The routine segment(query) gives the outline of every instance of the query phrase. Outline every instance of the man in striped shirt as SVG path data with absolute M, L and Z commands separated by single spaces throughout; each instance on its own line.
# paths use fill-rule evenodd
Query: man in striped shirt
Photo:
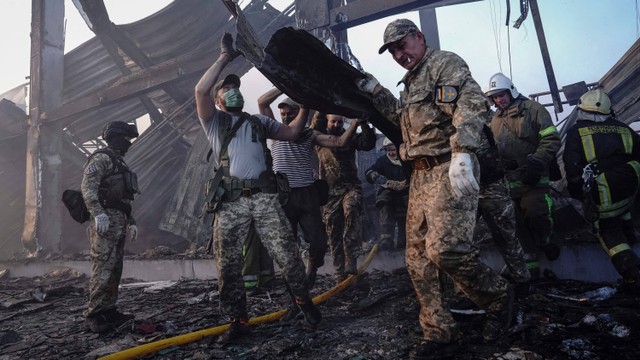
M 356 119 L 351 125 L 341 136 L 328 135 L 306 127 L 302 132 L 299 139 L 295 141 L 287 141 L 273 140 L 271 144 L 271 152 L 273 160 L 273 170 L 287 175 L 291 191 L 284 207 L 285 212 L 291 224 L 294 236 L 297 240 L 298 225 L 302 229 L 304 240 L 309 243 L 309 253 L 307 261 L 307 276 L 311 287 L 314 284 L 318 267 L 323 265 L 327 247 L 327 236 L 322 219 L 320 199 L 314 183 L 318 177 L 313 165 L 314 146 L 333 148 L 343 147 L 350 142 L 360 121 Z M 258 100 L 259 112 L 263 115 L 275 118 L 270 106 L 282 93 L 279 89 L 274 88 L 262 95 Z M 300 106 L 289 97 L 278 104 L 282 122 L 287 125 L 297 116 Z

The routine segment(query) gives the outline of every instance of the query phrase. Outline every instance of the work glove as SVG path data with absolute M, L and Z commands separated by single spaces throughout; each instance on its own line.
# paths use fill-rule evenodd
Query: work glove
M 379 82 L 372 74 L 365 72 L 365 78 L 357 79 L 356 81 L 356 85 L 358 89 L 364 92 L 369 93 L 373 93 L 377 85 L 379 85 Z
M 224 54 L 228 55 L 230 58 L 232 60 L 242 54 L 239 51 L 234 48 L 233 43 L 233 38 L 231 34 L 227 32 L 225 32 L 221 40 L 220 51 L 221 49 L 221 55 Z
M 452 157 L 449 169 L 449 176 L 453 192 L 456 197 L 461 197 L 464 195 L 471 195 L 479 191 L 479 185 L 473 173 L 473 164 L 471 156 L 469 153 L 464 153 L 461 152 L 452 154 Z
M 131 224 L 128 229 L 129 231 L 131 241 L 133 242 L 137 239 L 138 231 L 137 227 L 135 224 Z
M 523 175 L 522 181 L 524 184 L 532 186 L 538 183 L 544 171 L 544 164 L 538 160 L 534 159 L 533 157 L 529 156 L 527 160 L 527 164 L 525 167 L 525 171 Z
M 405 180 L 401 181 L 398 181 L 390 180 L 386 182 L 385 187 L 392 190 L 396 191 L 400 191 L 404 190 L 407 186 L 406 182 Z
M 388 182 L 388 179 L 384 176 L 377 173 L 375 173 L 374 184 L 378 185 L 383 186 Z
M 97 215 L 96 215 L 94 219 L 95 219 L 95 225 L 96 231 L 100 234 L 104 234 L 108 231 L 109 227 L 109 218 L 105 213 L 101 213 Z

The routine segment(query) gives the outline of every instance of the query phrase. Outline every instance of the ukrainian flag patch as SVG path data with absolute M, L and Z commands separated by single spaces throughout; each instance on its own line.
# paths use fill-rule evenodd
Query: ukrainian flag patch
M 458 86 L 443 85 L 435 87 L 436 101 L 440 103 L 453 103 L 457 101 L 459 93 L 458 90 Z

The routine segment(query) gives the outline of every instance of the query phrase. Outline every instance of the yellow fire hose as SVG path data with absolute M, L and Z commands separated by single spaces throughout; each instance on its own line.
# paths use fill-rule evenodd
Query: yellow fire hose
M 199 341 L 208 336 L 218 336 L 228 330 L 230 323 L 216 327 L 205 329 L 145 344 L 104 356 L 99 358 L 99 360 L 114 360 L 131 359 L 143 356 L 174 346 L 184 345 L 192 342 Z M 375 244 L 359 268 L 357 275 L 351 275 L 333 288 L 320 295 L 313 298 L 313 303 L 317 305 L 324 302 L 333 296 L 341 292 L 353 283 L 362 274 L 363 274 L 378 251 L 378 245 Z M 261 324 L 265 324 L 277 321 L 284 316 L 287 310 L 283 309 L 273 313 L 249 319 L 249 324 L 253 326 Z

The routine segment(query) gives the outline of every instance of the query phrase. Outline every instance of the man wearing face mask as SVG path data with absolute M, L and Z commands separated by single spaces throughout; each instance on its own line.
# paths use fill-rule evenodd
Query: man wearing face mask
M 380 228 L 380 250 L 404 249 L 406 245 L 406 216 L 408 197 L 408 188 L 401 163 L 397 155 L 396 146 L 386 137 L 383 142 L 383 149 L 385 152 L 385 156 L 379 157 L 376 161 L 365 173 L 365 177 L 369 183 L 378 185 L 378 189 L 376 195 L 376 207 L 378 207 Z M 396 230 L 396 225 L 398 227 L 396 244 L 394 246 L 394 241 Z
M 390 121 L 401 129 L 404 141 L 398 150 L 401 160 L 413 162 L 413 170 L 410 181 L 407 217 L 407 235 L 406 264 L 421 307 L 419 318 L 425 340 L 412 351 L 412 358 L 423 358 L 445 352 L 453 352 L 457 339 L 457 325 L 444 299 L 439 276 L 446 274 L 475 303 L 487 311 L 483 332 L 484 341 L 494 341 L 509 328 L 512 313 L 513 294 L 504 278 L 480 260 L 480 253 L 473 240 L 479 192 L 479 165 L 475 153 L 479 145 L 482 129 L 489 116 L 489 104 L 464 60 L 454 53 L 432 49 L 427 46 L 424 35 L 413 22 L 407 19 L 398 19 L 388 24 L 384 32 L 380 54 L 388 50 L 396 62 L 408 71 L 401 81 L 405 86 L 399 101 L 370 74 L 355 82 L 359 89 L 371 96 L 374 106 Z
M 85 165 L 81 189 L 87 208 L 91 216 L 91 224 L 89 230 L 92 270 L 89 286 L 89 299 L 88 308 L 85 314 L 85 325 L 88 330 L 97 333 L 102 333 L 116 328 L 126 322 L 133 319 L 132 315 L 122 314 L 115 309 L 118 296 L 118 288 L 123 269 L 123 259 L 126 234 L 128 229 L 132 242 L 137 238 L 137 227 L 131 212 L 131 203 L 138 192 L 136 175 L 128 168 L 123 158 L 131 145 L 131 139 L 139 136 L 135 125 L 131 125 L 124 122 L 115 121 L 108 123 L 104 130 L 101 138 L 109 144 L 106 148 L 93 153 Z
M 240 54 L 233 46 L 233 38 L 228 32 L 222 36 L 220 57 L 204 74 L 195 87 L 195 95 L 198 117 L 213 150 L 212 160 L 217 174 L 224 173 L 220 183 L 221 201 L 215 209 L 213 228 L 213 252 L 219 275 L 220 300 L 225 314 L 231 318 L 231 325 L 228 331 L 217 339 L 219 343 L 224 344 L 250 333 L 245 291 L 242 278 L 242 244 L 247 237 L 249 228 L 253 226 L 261 241 L 280 268 L 297 304 L 303 313 L 307 323 L 315 327 L 321 320 L 322 316 L 311 300 L 303 262 L 298 253 L 298 249 L 288 220 L 279 202 L 275 175 L 270 164 L 271 156 L 266 144 L 267 138 L 286 141 L 296 140 L 305 124 L 308 110 L 302 109 L 294 120 L 288 126 L 262 115 L 250 115 L 242 111 L 244 102 L 240 89 L 240 79 L 232 73 L 219 80 L 222 70 Z
M 350 275 L 357 273 L 357 258 L 361 243 L 361 222 L 363 209 L 362 190 L 358 176 L 356 161 L 356 151 L 367 151 L 374 148 L 376 139 L 374 129 L 365 122 L 361 122 L 360 126 L 362 131 L 354 136 L 348 143 L 343 146 L 335 148 L 322 147 L 317 150 L 320 168 L 320 177 L 326 180 L 329 185 L 329 197 L 327 203 L 323 208 L 323 217 L 326 228 L 337 283 L 344 280 Z M 327 125 L 326 134 L 336 136 L 341 136 L 345 133 L 344 124 L 344 117 L 340 115 L 330 114 L 327 117 Z M 354 119 L 349 129 L 355 131 L 353 122 L 359 122 Z
M 330 148 L 343 147 L 351 141 L 360 121 L 354 121 L 348 129 L 339 136 L 323 134 L 319 131 L 308 128 L 304 129 L 299 139 L 292 141 L 282 141 L 274 140 L 271 147 L 274 171 L 285 173 L 288 177 L 291 189 L 288 200 L 284 205 L 284 209 L 290 222 L 296 239 L 298 226 L 302 228 L 304 240 L 310 244 L 306 271 L 311 287 L 315 282 L 317 269 L 323 265 L 327 247 L 327 235 L 322 221 L 321 206 L 319 195 L 314 183 L 318 177 L 313 166 L 314 146 Z M 288 125 L 298 114 L 301 106 L 290 98 L 286 98 L 278 104 L 282 122 Z M 259 111 L 263 115 L 275 118 L 269 105 L 283 93 L 275 87 L 262 95 L 258 100 Z

